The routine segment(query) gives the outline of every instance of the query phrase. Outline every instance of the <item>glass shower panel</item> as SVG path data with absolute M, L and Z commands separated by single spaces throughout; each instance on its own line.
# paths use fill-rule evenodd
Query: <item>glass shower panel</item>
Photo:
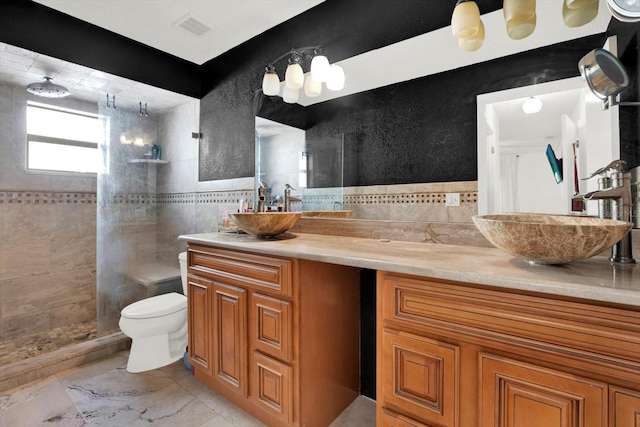
M 151 115 L 145 117 L 136 112 L 119 106 L 115 109 L 99 104 L 100 116 L 104 118 L 105 141 L 99 148 L 101 158 L 97 184 L 97 286 L 97 322 L 98 336 L 102 336 L 119 330 L 118 325 L 121 310 L 128 304 L 148 296 L 148 289 L 139 278 L 144 275 L 146 266 L 154 262 L 156 257 L 156 163 L 144 161 L 144 157 L 158 138 L 158 119 Z

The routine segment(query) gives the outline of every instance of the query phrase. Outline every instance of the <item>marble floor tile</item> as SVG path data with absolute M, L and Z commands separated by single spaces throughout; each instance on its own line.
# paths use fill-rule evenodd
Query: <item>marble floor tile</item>
M 145 426 L 234 427 L 265 427 L 260 422 L 196 380 L 180 361 L 162 368 L 138 374 L 127 373 L 125 367 L 129 351 L 123 351 L 87 365 L 65 371 L 43 380 L 0 393 L 0 427 L 18 427 L 53 426 L 66 427 L 85 426 L 130 427 Z M 375 427 L 375 402 L 365 397 L 358 397 L 330 427 Z

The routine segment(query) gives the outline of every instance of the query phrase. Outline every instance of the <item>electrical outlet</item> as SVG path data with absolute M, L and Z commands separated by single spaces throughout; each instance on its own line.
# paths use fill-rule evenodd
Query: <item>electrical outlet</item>
M 446 196 L 445 205 L 454 207 L 456 206 L 460 206 L 460 193 L 446 193 Z

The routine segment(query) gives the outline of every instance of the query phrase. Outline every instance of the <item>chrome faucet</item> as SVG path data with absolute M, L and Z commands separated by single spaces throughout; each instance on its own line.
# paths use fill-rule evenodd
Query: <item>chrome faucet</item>
M 289 212 L 291 211 L 291 207 L 290 205 L 292 201 L 295 202 L 300 202 L 303 200 L 300 198 L 291 196 L 290 192 L 292 191 L 290 190 L 297 190 L 288 184 L 285 185 L 284 196 L 284 210 L 285 212 Z
M 266 184 L 262 181 L 260 181 L 258 187 L 257 192 L 258 196 L 257 207 L 256 212 L 265 212 L 265 204 L 266 198 L 267 188 Z
M 627 222 L 631 222 L 632 203 L 631 194 L 631 173 L 621 171 L 626 162 L 622 160 L 616 160 L 592 174 L 591 176 L 598 174 L 605 173 L 609 170 L 614 170 L 610 175 L 610 180 L 611 186 L 607 188 L 601 189 L 584 194 L 584 200 L 601 200 L 610 202 L 610 219 L 620 220 Z M 632 253 L 632 247 L 631 230 L 623 238 L 612 247 L 612 254 L 610 258 L 611 262 L 626 264 L 635 263 Z

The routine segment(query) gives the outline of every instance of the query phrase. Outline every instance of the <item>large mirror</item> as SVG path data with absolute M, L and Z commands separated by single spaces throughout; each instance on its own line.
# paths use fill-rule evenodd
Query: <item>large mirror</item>
M 479 214 L 503 212 L 530 212 L 563 214 L 583 211 L 581 205 L 572 203 L 573 195 L 597 189 L 596 178 L 585 180 L 591 173 L 620 156 L 617 108 L 603 110 L 599 99 L 592 95 L 581 77 L 562 80 L 481 95 L 477 96 L 478 116 L 478 204 Z M 539 104 L 540 111 L 525 113 L 523 106 L 533 100 Z M 584 209 L 587 214 L 597 214 L 597 202 L 588 202 Z M 551 164 L 557 160 L 558 171 L 554 173 Z
M 256 116 L 255 120 L 256 138 L 255 144 L 256 148 L 256 189 L 261 182 L 267 187 L 267 208 L 273 210 L 284 207 L 284 192 L 287 185 L 291 187 L 291 211 L 317 212 L 324 211 L 341 211 L 343 204 L 343 176 L 344 144 L 342 135 L 317 139 L 307 139 L 304 130 L 271 120 Z

